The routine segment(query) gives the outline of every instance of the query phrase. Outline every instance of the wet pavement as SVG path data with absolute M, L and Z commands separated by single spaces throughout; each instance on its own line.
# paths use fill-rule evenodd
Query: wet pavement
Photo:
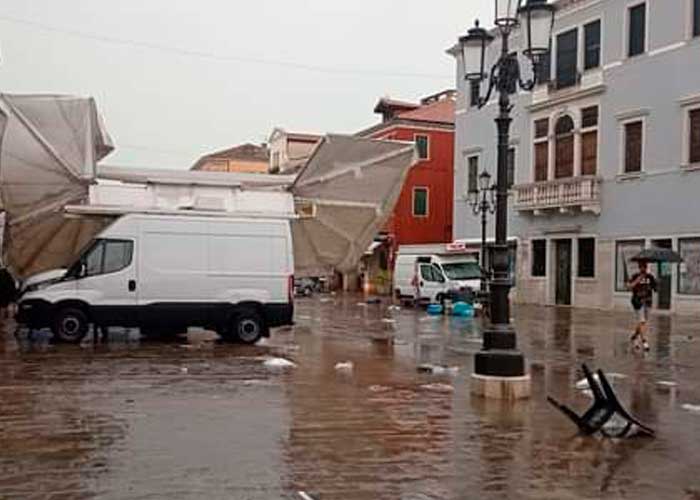
M 206 332 L 194 332 L 177 343 L 143 343 L 134 332 L 114 330 L 108 343 L 95 345 L 86 340 L 80 347 L 49 344 L 45 335 L 15 337 L 13 322 L 5 322 L 0 339 L 0 499 L 305 499 L 399 499 L 404 500 L 510 498 L 553 499 L 616 498 L 647 499 L 700 499 L 700 407 L 700 358 L 700 319 L 657 317 L 652 322 L 650 354 L 631 352 L 627 341 L 633 325 L 632 315 L 565 309 L 524 307 L 514 310 L 521 348 L 526 354 L 533 380 L 533 398 L 528 401 L 510 405 L 470 397 L 469 384 L 473 353 L 480 348 L 480 320 L 434 317 L 410 309 L 392 310 L 385 305 L 363 304 L 358 296 L 322 296 L 297 301 L 296 327 L 275 331 L 271 339 L 256 347 L 222 344 Z M 591 401 L 575 387 L 582 361 L 618 374 L 613 383 L 626 406 L 658 431 L 655 439 L 612 440 L 578 437 L 573 426 L 544 401 L 548 393 L 580 410 Z M 421 373 L 416 368 L 423 363 L 459 368 L 440 374 Z M 278 358 L 294 362 L 294 367 L 275 367 Z

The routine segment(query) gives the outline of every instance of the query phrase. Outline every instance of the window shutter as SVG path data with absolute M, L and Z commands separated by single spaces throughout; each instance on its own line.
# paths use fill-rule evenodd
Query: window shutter
M 642 121 L 631 123 L 625 125 L 625 172 L 640 172 L 642 165 Z
M 473 192 L 478 190 L 478 157 L 474 156 L 468 158 L 468 191 Z
M 515 148 L 509 148 L 507 156 L 507 186 L 509 190 L 514 184 L 515 180 Z
M 689 159 L 690 163 L 700 163 L 700 109 L 697 109 L 690 112 L 689 126 L 690 130 L 690 150 Z
M 582 140 L 582 175 L 596 175 L 597 171 L 597 149 L 598 135 L 597 131 L 593 131 L 582 134 L 581 138 Z
M 629 9 L 629 27 L 628 50 L 628 56 L 631 57 L 644 53 L 646 49 L 645 47 L 646 29 L 646 4 L 641 4 Z
M 555 141 L 555 178 L 563 178 L 572 177 L 574 173 L 574 124 L 572 119 L 568 116 L 564 116 L 557 121 L 555 128 L 556 135 Z
M 585 46 L 584 59 L 584 69 L 586 70 L 598 67 L 600 64 L 600 43 L 601 35 L 600 31 L 601 25 L 599 20 L 585 25 L 584 30 Z
M 546 118 L 535 121 L 535 138 L 542 138 L 547 137 L 548 134 L 549 120 Z
M 574 29 L 557 36 L 557 66 L 556 70 L 557 78 L 557 88 L 562 88 L 572 86 L 577 83 L 578 30 Z
M 535 181 L 538 182 L 546 181 L 548 176 L 548 142 L 543 142 L 535 145 Z

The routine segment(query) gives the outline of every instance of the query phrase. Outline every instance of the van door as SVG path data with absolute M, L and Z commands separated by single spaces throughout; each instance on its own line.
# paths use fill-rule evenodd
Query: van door
M 445 283 L 445 279 L 441 272 L 432 264 L 425 264 L 420 264 L 419 273 L 420 298 L 434 302 L 438 302 L 438 295 L 444 294 Z
M 90 305 L 92 315 L 97 324 L 104 326 L 132 326 L 137 324 L 138 316 L 136 309 L 138 296 L 138 288 L 135 252 L 135 244 L 133 240 L 121 239 L 98 239 L 84 255 L 81 261 L 81 267 L 76 285 L 77 294 L 79 298 Z

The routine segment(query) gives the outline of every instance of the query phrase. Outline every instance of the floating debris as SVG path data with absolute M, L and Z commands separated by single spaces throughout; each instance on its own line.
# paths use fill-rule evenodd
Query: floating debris
M 694 413 L 700 413 L 700 405 L 690 404 L 683 404 L 681 409 Z
M 678 383 L 671 381 L 658 381 L 657 380 L 656 385 L 661 388 L 667 388 L 669 389 L 677 387 Z
M 342 372 L 347 373 L 352 372 L 354 368 L 354 364 L 350 361 L 345 361 L 347 362 L 340 362 L 335 365 L 335 370 L 339 372 Z
M 371 385 L 368 389 L 372 392 L 378 393 L 381 392 L 386 392 L 390 390 L 391 390 L 391 388 L 386 386 L 376 385 Z
M 296 367 L 296 364 L 286 359 L 282 358 L 266 358 L 263 364 L 269 368 L 292 368 Z
M 421 389 L 437 392 L 445 393 L 449 393 L 454 392 L 454 387 L 450 385 L 446 384 L 436 383 L 432 383 L 434 384 L 430 384 L 420 385 Z
M 389 324 L 396 324 L 397 321 L 395 319 L 391 318 L 382 318 L 382 323 Z
M 424 373 L 430 373 L 434 375 L 445 375 L 456 376 L 459 371 L 459 367 L 451 367 L 435 365 L 426 364 L 422 364 L 417 367 L 418 371 Z
M 182 372 L 180 373 L 187 374 L 188 372 L 188 368 L 186 367 L 181 367 L 180 371 Z
M 402 309 L 401 306 L 396 305 L 392 305 L 388 307 L 389 312 L 390 311 L 400 311 Z
M 575 385 L 576 389 L 581 390 L 585 390 L 590 389 L 589 381 L 585 378 L 577 381 Z M 606 374 L 608 379 L 624 379 L 628 377 L 623 374 L 615 373 Z M 597 383 L 601 383 L 600 382 L 597 372 L 591 376 Z

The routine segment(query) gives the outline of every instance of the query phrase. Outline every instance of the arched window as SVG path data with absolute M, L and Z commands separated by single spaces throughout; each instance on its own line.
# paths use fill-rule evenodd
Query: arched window
M 564 178 L 573 177 L 574 173 L 574 122 L 570 116 L 565 115 L 557 120 L 555 127 L 555 178 Z

